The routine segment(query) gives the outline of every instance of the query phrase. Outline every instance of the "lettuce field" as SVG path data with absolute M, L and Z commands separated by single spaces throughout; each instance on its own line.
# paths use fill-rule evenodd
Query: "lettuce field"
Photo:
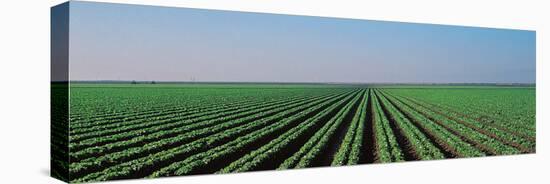
M 318 84 L 198 84 L 70 84 L 68 126 L 63 128 L 62 123 L 54 123 L 52 138 L 53 146 L 64 147 L 64 132 L 68 134 L 68 150 L 58 149 L 52 150 L 68 157 L 69 163 L 57 162 L 59 167 L 68 168 L 69 181 L 82 182 L 132 178 L 148 178 L 213 173 L 227 173 L 252 171 L 395 162 L 535 153 L 536 144 L 535 117 L 535 87 L 521 86 L 432 86 L 393 85 L 389 86 Z M 55 156 L 53 161 L 65 159 Z

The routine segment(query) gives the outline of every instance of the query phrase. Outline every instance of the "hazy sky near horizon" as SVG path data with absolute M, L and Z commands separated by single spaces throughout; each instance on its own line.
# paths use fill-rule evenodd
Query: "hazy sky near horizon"
M 189 81 L 193 77 L 196 81 L 299 82 L 354 82 L 475 83 L 535 83 L 535 31 L 494 29 L 359 20 L 206 10 L 71 1 L 70 5 L 70 80 L 122 80 Z

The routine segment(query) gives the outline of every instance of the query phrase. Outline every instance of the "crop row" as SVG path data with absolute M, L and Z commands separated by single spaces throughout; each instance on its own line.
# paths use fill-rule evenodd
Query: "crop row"
M 428 108 L 429 106 L 415 100 L 401 97 L 401 101 L 406 101 L 417 110 L 423 113 L 428 117 L 433 119 L 437 118 L 437 121 L 444 123 L 448 126 L 453 127 L 455 132 L 463 132 L 461 133 L 470 132 L 467 137 L 474 138 L 485 143 L 499 154 L 516 154 L 520 152 L 530 152 L 534 149 L 535 143 L 529 140 L 513 134 L 508 131 L 504 131 L 469 118 L 452 113 L 444 111 L 440 109 Z
M 147 135 L 135 137 L 126 141 L 113 142 L 102 146 L 94 147 L 90 147 L 78 152 L 74 152 L 70 155 L 76 158 L 72 158 L 78 161 L 78 160 L 84 158 L 88 158 L 79 162 L 79 169 L 83 166 L 97 164 L 100 160 L 119 161 L 115 158 L 123 157 L 125 158 L 140 153 L 142 144 L 153 145 L 149 148 L 162 148 L 172 144 L 181 142 L 183 140 L 191 140 L 236 126 L 239 126 L 253 120 L 268 116 L 275 113 L 283 111 L 286 104 L 286 108 L 302 105 L 308 103 L 313 100 L 324 98 L 329 98 L 330 96 L 323 96 L 306 101 L 287 102 L 282 104 L 277 108 L 273 108 L 263 111 L 261 111 L 266 109 L 252 110 L 258 113 L 239 119 L 228 119 L 223 117 L 216 119 L 195 123 L 165 131 L 160 131 Z M 98 158 L 94 157 L 97 154 L 103 154 Z
M 330 98 L 329 100 L 325 99 L 316 100 L 305 105 L 288 109 L 281 107 L 284 111 L 268 117 L 259 119 L 248 123 L 244 126 L 235 127 L 182 145 L 168 149 L 160 149 L 163 151 L 153 152 L 146 156 L 131 160 L 108 168 L 102 171 L 89 174 L 79 179 L 78 181 L 96 181 L 114 178 L 120 178 L 142 170 L 155 170 L 150 167 L 159 167 L 170 163 L 175 164 L 172 160 L 185 158 L 195 153 L 201 153 L 200 150 L 214 150 L 213 147 L 217 145 L 228 145 L 227 141 L 234 140 L 230 143 L 234 144 L 236 140 L 242 139 L 259 133 L 266 134 L 267 130 L 276 131 L 274 127 L 283 128 L 295 124 L 297 120 L 317 111 L 328 105 L 338 99 L 342 98 L 342 94 L 338 96 Z M 153 144 L 147 144 L 141 148 L 135 150 L 140 152 L 156 146 Z M 212 155 L 211 151 L 206 151 Z
M 142 135 L 151 132 L 155 132 L 159 130 L 159 128 L 168 128 L 182 125 L 182 123 L 186 124 L 222 117 L 228 118 L 226 117 L 233 115 L 239 115 L 252 109 L 264 108 L 290 101 L 304 99 L 308 98 L 291 98 L 291 99 L 283 101 L 266 102 L 262 103 L 254 104 L 250 106 L 245 105 L 236 107 L 216 109 L 216 110 L 193 114 L 185 115 L 173 114 L 168 118 L 154 118 L 143 120 L 136 124 L 132 124 L 126 125 L 116 128 L 98 131 L 80 135 L 71 135 L 71 140 L 75 145 L 92 146 L 99 142 L 105 142 L 114 141 L 120 138 L 123 138 L 135 135 Z M 98 139 L 95 137 L 105 136 L 109 136 L 114 135 L 106 139 Z M 116 134 L 123 131 L 123 134 Z M 78 148 L 70 147 L 74 150 Z M 85 139 L 91 140 L 89 142 Z
M 363 135 L 364 137 L 366 118 L 368 109 L 367 108 L 368 104 L 367 104 L 369 96 L 369 90 L 365 90 L 363 97 L 360 102 L 359 107 L 354 114 L 353 118 L 349 127 L 341 144 L 332 161 L 331 165 L 353 165 L 358 163 L 360 159 L 361 153 L 361 148 L 363 144 Z

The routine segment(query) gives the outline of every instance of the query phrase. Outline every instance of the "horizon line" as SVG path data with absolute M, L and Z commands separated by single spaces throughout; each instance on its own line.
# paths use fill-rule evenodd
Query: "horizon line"
M 478 85 L 488 84 L 491 85 L 536 85 L 536 82 L 532 83 L 516 82 L 308 82 L 304 81 L 298 82 L 290 82 L 268 81 L 187 81 L 167 80 L 163 80 L 159 81 L 155 80 L 69 80 L 67 81 L 50 81 L 53 82 L 86 83 L 130 83 L 134 82 L 142 84 L 149 84 L 153 82 L 158 83 L 204 83 L 208 84 L 217 83 L 241 83 L 280 84 L 411 84 L 430 85 L 451 84 L 455 85 L 459 84 Z

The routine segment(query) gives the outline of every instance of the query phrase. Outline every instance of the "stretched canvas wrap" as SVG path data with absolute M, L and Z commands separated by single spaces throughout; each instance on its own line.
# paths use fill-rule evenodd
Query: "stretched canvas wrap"
M 535 117 L 535 31 L 483 28 L 317 17 L 119 4 L 71 1 L 51 8 L 51 176 L 72 183 L 127 179 L 286 169 L 479 157 L 535 153 L 536 144 Z

